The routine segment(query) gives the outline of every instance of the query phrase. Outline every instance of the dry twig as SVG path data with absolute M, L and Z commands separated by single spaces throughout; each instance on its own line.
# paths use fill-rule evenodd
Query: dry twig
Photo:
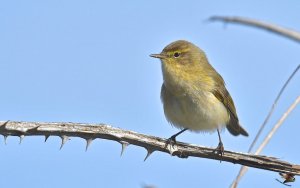
M 297 42 L 300 42 L 300 33 L 296 31 L 282 27 L 271 24 L 264 22 L 259 21 L 247 18 L 240 17 L 236 17 L 218 16 L 213 16 L 208 19 L 211 21 L 221 21 L 227 23 L 235 23 L 247 25 L 270 31 L 288 38 L 293 40 Z
M 256 149 L 255 155 L 258 155 L 268 143 L 274 134 L 283 123 L 288 116 L 300 102 L 300 96 L 298 96 L 294 102 L 291 105 L 288 109 L 282 116 L 274 126 L 270 132 L 269 132 L 265 138 L 262 143 L 257 150 Z M 232 182 L 231 188 L 236 188 L 241 178 L 246 172 L 248 168 L 244 166 L 242 166 L 240 170 L 238 175 L 233 183 Z

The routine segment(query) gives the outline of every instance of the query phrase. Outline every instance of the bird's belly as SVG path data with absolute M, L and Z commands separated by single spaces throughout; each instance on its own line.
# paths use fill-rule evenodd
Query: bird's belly
M 224 127 L 229 120 L 229 115 L 226 109 L 222 103 L 211 93 L 207 92 L 208 93 L 202 93 L 195 96 L 191 96 L 187 95 L 178 97 L 170 95 L 168 96 L 167 100 L 164 100 L 164 111 L 167 119 L 175 126 L 181 128 L 187 128 L 193 131 L 213 131 L 219 128 Z

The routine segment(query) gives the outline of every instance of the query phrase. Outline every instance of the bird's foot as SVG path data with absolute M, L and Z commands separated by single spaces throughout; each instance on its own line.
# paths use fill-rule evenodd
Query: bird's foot
M 172 147 L 177 143 L 176 140 L 176 136 L 178 135 L 175 135 L 171 136 L 171 137 L 167 139 L 167 145 L 171 145 Z
M 222 142 L 220 141 L 218 145 L 215 149 L 214 152 L 215 153 L 221 156 L 221 158 L 224 154 L 224 147 Z

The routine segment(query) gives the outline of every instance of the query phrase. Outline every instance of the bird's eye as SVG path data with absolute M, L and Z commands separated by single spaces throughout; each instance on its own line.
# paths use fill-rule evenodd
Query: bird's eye
M 175 52 L 173 56 L 176 58 L 178 58 L 180 56 L 180 52 Z

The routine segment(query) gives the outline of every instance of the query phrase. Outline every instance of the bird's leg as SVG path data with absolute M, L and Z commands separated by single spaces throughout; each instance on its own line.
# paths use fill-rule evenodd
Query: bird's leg
M 218 154 L 222 156 L 223 156 L 224 152 L 224 148 L 221 138 L 219 129 L 217 129 L 217 131 L 219 139 L 219 143 L 216 149 L 215 150 L 217 153 Z
M 184 129 L 183 129 L 177 133 L 173 135 L 168 139 L 168 143 L 172 143 L 172 142 L 176 144 L 176 137 L 187 130 L 189 129 L 186 128 Z

